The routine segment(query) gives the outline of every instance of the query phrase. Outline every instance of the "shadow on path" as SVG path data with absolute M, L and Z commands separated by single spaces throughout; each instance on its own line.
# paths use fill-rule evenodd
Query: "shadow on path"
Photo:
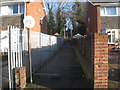
M 56 55 L 50 60 L 41 68 L 33 75 L 34 84 L 42 85 L 43 86 L 54 89 L 65 88 L 89 88 L 88 84 L 82 69 L 80 65 L 78 64 L 77 63 L 76 59 L 75 55 L 76 56 L 71 41 L 66 41 L 62 48 L 58 51 Z

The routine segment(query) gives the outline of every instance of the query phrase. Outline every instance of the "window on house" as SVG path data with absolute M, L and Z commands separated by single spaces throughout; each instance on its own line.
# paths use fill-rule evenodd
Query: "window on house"
M 22 3 L 20 6 L 20 13 L 22 13 L 23 15 L 24 11 L 24 5 Z
M 102 8 L 101 9 L 101 16 L 113 16 L 117 15 L 117 8 L 115 7 L 104 7 Z
M 90 24 L 90 17 L 88 17 L 88 24 Z
M 101 15 L 105 15 L 105 8 L 101 8 Z
M 108 34 L 108 43 L 110 44 L 111 43 L 115 43 L 115 30 L 113 29 L 111 30 L 106 30 L 106 31 Z
M 10 14 L 21 14 L 19 13 L 23 14 L 24 12 L 24 5 L 20 4 L 22 5 L 19 5 L 9 6 L 10 12 Z
M 18 12 L 18 5 L 13 5 L 15 6 L 9 6 L 9 14 L 17 14 Z
M 14 5 L 8 6 L 1 6 L 0 16 L 1 15 L 6 15 L 19 14 L 24 14 L 24 5 L 22 4 L 18 5 Z
M 18 12 L 18 5 L 14 5 L 16 6 L 13 6 L 13 14 L 19 13 Z
M 107 15 L 117 15 L 116 8 L 112 8 L 108 7 L 110 8 L 106 8 L 106 11 Z

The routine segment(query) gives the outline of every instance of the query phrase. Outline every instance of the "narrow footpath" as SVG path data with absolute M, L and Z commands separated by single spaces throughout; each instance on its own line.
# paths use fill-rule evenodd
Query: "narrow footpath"
M 88 85 L 88 84 L 82 69 L 80 65 L 78 64 L 77 64 L 76 60 L 76 56 L 74 52 L 74 45 L 73 47 L 71 41 L 66 41 L 66 42 L 56 55 L 48 62 L 34 74 L 34 83 L 40 85 L 50 88 L 54 89 L 65 88 L 89 88 Z

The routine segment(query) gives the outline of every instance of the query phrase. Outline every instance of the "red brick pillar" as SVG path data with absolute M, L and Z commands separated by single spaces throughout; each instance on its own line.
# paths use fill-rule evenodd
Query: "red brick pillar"
M 94 45 L 93 43 L 94 51 L 94 88 L 108 88 L 108 38 L 107 34 L 99 33 L 95 33 L 94 36 Z

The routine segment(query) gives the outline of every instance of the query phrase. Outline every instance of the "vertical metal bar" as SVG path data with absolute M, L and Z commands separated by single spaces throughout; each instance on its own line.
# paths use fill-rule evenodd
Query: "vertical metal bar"
M 9 36 L 9 40 L 8 53 L 8 66 L 9 78 L 9 88 L 13 88 L 13 78 L 12 67 L 11 62 L 12 64 L 11 59 L 11 28 L 13 27 L 9 26 L 8 25 Z
M 13 75 L 13 67 L 14 69 L 13 65 L 12 52 L 13 47 L 12 49 L 11 47 L 11 76 L 12 88 L 14 88 Z M 13 43 L 13 41 L 12 37 L 14 37 L 12 33 L 13 33 L 13 26 L 10 26 L 11 35 L 10 39 L 11 37 L 11 43 Z M 12 48 L 12 45 L 11 46 Z
M 24 61 L 23 60 L 27 60 L 25 58 L 25 51 L 24 53 L 25 49 L 25 42 L 24 44 L 25 36 L 25 32 L 24 31 L 26 30 L 23 30 L 22 34 L 21 38 L 22 36 L 22 42 L 21 40 L 22 48 L 22 57 L 23 61 L 22 59 L 22 64 Z
M 12 61 L 14 62 L 14 68 L 17 67 L 16 62 L 16 58 L 15 60 L 16 56 L 15 49 L 16 48 L 16 44 L 15 43 L 16 39 L 15 30 L 14 29 L 16 28 L 12 27 L 11 34 L 12 34 L 11 38 L 12 37 L 11 41 L 12 45 L 12 51 L 13 57 Z M 14 36 L 14 37 L 13 38 L 13 36 Z
M 16 38 L 15 42 L 16 40 L 15 44 L 16 48 L 15 46 L 15 52 L 16 58 L 15 59 L 16 63 L 16 67 L 18 67 L 18 52 L 17 54 L 18 48 L 18 37 L 16 32 L 17 32 L 16 28 L 14 28 L 15 33 L 14 33 L 16 37 Z
M 11 44 L 12 48 L 11 50 L 12 56 L 13 66 L 15 69 L 16 65 L 15 56 L 15 52 L 14 47 L 15 47 L 14 43 L 14 39 L 11 43 L 12 45 Z M 13 34 L 12 35 L 13 37 Z M 12 39 L 13 39 L 13 38 L 12 37 Z
M 10 32 L 11 38 L 10 42 L 11 40 L 11 62 L 13 59 L 13 53 L 12 52 L 13 48 L 12 50 L 13 45 L 12 38 L 13 34 L 12 36 L 12 26 L 10 26 L 11 29 L 10 30 L 11 34 Z M 14 67 L 14 62 L 12 62 L 13 66 L 11 67 Z
M 72 37 L 72 28 L 71 30 L 71 39 Z
M 15 68 L 15 58 L 14 45 L 15 47 L 14 42 L 15 38 L 14 37 L 14 27 L 11 26 L 11 51 L 12 57 L 11 55 L 12 65 L 13 63 L 12 68 Z
M 14 63 L 13 57 L 14 53 L 13 52 L 13 45 L 14 47 L 13 43 L 14 39 L 13 41 L 13 35 L 14 37 L 13 32 L 13 28 L 12 25 L 10 30 L 11 32 L 11 67 L 13 70 L 14 66 L 13 61 Z
M 23 49 L 22 40 L 24 36 L 22 34 L 23 29 L 22 31 L 21 29 L 20 38 L 20 55 L 21 63 L 20 61 L 21 65 L 20 65 L 22 68 L 22 59 L 23 61 L 22 57 L 22 53 Z
M 32 83 L 33 82 L 32 77 L 32 65 L 31 56 L 31 52 L 30 39 L 30 30 L 28 28 L 28 51 L 29 55 L 28 55 L 30 66 L 30 82 Z
M 18 53 L 17 51 L 18 59 L 18 67 L 21 67 L 21 63 L 20 54 L 21 53 L 20 50 L 20 29 L 17 30 L 18 43 Z

